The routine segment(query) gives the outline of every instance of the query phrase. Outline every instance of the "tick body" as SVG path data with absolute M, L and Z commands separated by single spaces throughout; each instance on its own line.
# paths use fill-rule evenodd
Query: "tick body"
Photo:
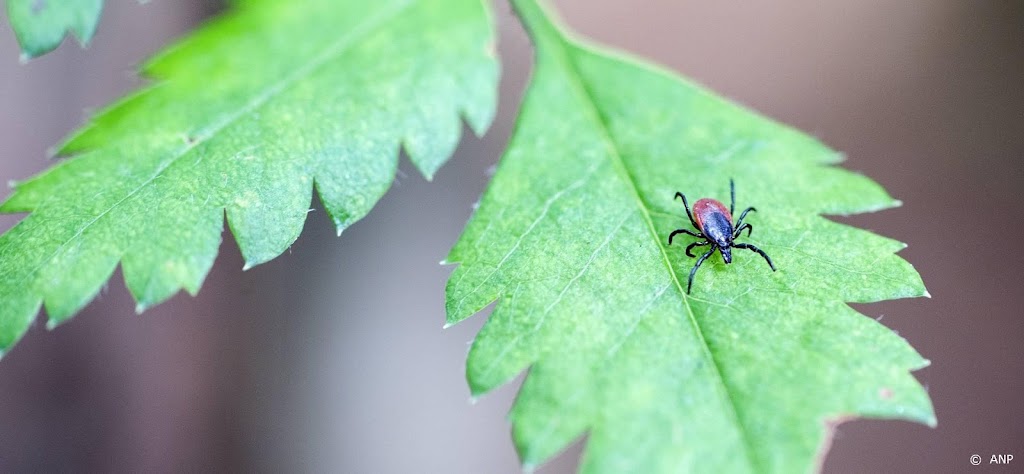
M 732 217 L 735 207 L 735 186 L 730 178 L 730 194 L 731 200 L 729 208 L 717 200 L 704 198 L 694 203 L 692 214 L 685 196 L 678 191 L 674 197 L 682 199 L 688 217 L 696 232 L 685 229 L 677 229 L 669 235 L 668 242 L 671 246 L 674 237 L 681 233 L 693 236 L 703 240 L 694 242 L 687 246 L 685 251 L 688 257 L 696 257 L 690 251 L 695 247 L 710 246 L 711 248 L 699 258 L 689 274 L 687 293 L 691 290 L 694 277 L 701 264 L 717 250 L 721 253 L 724 262 L 729 265 L 732 261 L 732 248 L 752 250 L 764 258 L 772 270 L 776 272 L 776 268 L 768 255 L 754 245 L 734 242 L 745 229 L 750 236 L 753 226 L 743 222 L 748 213 L 757 210 L 751 206 L 743 211 L 735 224 Z

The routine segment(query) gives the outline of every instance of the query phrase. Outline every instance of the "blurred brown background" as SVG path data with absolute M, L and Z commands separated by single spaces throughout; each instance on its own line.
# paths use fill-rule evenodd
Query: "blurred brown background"
M 498 2 L 503 68 L 502 99 L 496 124 L 484 139 L 469 137 L 431 184 L 405 164 L 394 187 L 367 218 L 336 239 L 322 211 L 314 213 L 294 250 L 272 262 L 244 273 L 236 247 L 228 242 L 199 298 L 181 296 L 138 317 L 118 275 L 101 297 L 70 323 L 48 332 L 40 321 L 0 364 L 0 471 L 269 471 L 514 473 L 519 469 L 504 416 L 516 389 L 509 385 L 472 406 L 462 373 L 467 345 L 485 318 L 481 316 L 443 332 L 443 289 L 449 269 L 438 266 L 469 216 L 508 137 L 530 65 L 530 47 L 505 2 Z M 1024 352 L 1020 339 L 1024 325 L 1024 244 L 1017 242 L 1022 227 L 1024 170 L 1024 3 L 1007 1 L 711 2 L 652 0 L 630 2 L 554 1 L 568 23 L 587 36 L 666 65 L 764 113 L 805 130 L 849 154 L 845 167 L 868 174 L 906 204 L 900 209 L 843 220 L 910 243 L 902 255 L 917 266 L 934 298 L 859 306 L 908 339 L 933 365 L 916 374 L 932 393 L 940 425 L 935 430 L 903 422 L 858 421 L 842 425 L 824 468 L 828 472 L 1010 472 L 1021 467 L 970 467 L 969 455 L 1013 454 L 1024 466 Z M 22 66 L 6 19 L 0 29 L 0 181 L 24 178 L 46 167 L 46 150 L 84 121 L 89 113 L 141 85 L 132 72 L 135 65 L 221 8 L 215 0 L 156 1 L 146 4 L 111 0 L 88 51 L 67 43 L 56 52 Z M 578 445 L 540 472 L 572 472 Z M 0 231 L 18 220 L 4 215 Z

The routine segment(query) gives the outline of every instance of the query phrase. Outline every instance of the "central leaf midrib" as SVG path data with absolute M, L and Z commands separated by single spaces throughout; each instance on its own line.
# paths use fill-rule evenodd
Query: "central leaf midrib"
M 249 113 L 261 107 L 299 80 L 313 74 L 321 67 L 327 64 L 330 59 L 346 51 L 346 46 L 352 44 L 374 32 L 389 20 L 406 10 L 415 2 L 398 0 L 382 9 L 375 15 L 369 18 L 352 32 L 343 36 L 323 50 L 321 54 L 315 56 L 306 64 L 281 80 L 272 82 L 247 101 L 235 112 L 221 115 L 222 119 L 213 121 L 213 125 L 195 136 L 187 145 L 154 171 L 151 176 L 127 193 L 124 197 L 113 204 L 84 225 L 73 235 L 61 243 L 50 256 L 44 259 L 26 275 L 28 282 L 66 246 L 80 237 L 90 228 L 148 186 L 181 159 L 189 154 L 194 149 L 210 140 L 220 132 Z
M 559 56 L 567 67 L 572 84 L 581 97 L 581 101 L 585 103 L 592 119 L 597 123 L 601 135 L 608 148 L 616 169 L 621 175 L 622 180 L 627 183 L 652 237 L 657 244 L 669 274 L 683 299 L 683 304 L 706 356 L 711 362 L 718 385 L 730 410 L 744 447 L 744 457 L 752 471 L 756 472 L 754 452 L 746 430 L 739 416 L 738 411 L 725 382 L 718 362 L 705 339 L 703 332 L 668 256 L 666 248 L 662 245 L 647 208 L 641 196 L 636 182 L 621 156 L 617 144 L 612 136 L 606 119 L 596 104 L 594 96 L 588 87 L 578 66 L 568 48 L 575 47 L 562 38 L 558 38 L 559 44 Z

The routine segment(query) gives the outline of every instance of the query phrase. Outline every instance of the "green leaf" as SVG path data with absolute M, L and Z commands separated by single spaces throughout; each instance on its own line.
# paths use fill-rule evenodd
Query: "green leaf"
M 19 339 L 44 303 L 52 326 L 70 317 L 93 298 L 121 261 L 126 283 L 142 309 L 165 300 L 183 288 L 195 294 L 215 259 L 226 218 L 249 267 L 275 258 L 297 239 L 309 209 L 314 185 L 339 232 L 364 216 L 389 187 L 397 167 L 399 147 L 403 145 L 412 162 L 429 178 L 451 154 L 461 135 L 460 112 L 478 134 L 487 128 L 495 111 L 497 74 L 489 12 L 480 0 L 397 0 L 377 2 L 326 0 L 287 1 L 249 0 L 145 66 L 144 72 L 159 83 L 105 112 L 65 145 L 60 153 L 77 155 L 18 187 L 0 211 L 32 213 L 0 238 L 0 348 L 6 349 Z
M 668 72 L 569 39 L 533 0 L 516 0 L 515 4 L 536 45 L 536 66 L 511 143 L 479 207 L 448 259 L 457 266 L 447 286 L 448 323 L 454 324 L 499 301 L 468 355 L 467 376 L 473 395 L 482 395 L 530 369 L 510 415 L 516 446 L 527 468 L 547 460 L 581 435 L 588 434 L 582 469 L 586 472 L 799 472 L 811 470 L 833 422 L 853 416 L 905 419 L 935 425 L 929 397 L 908 371 L 928 365 L 902 338 L 844 304 L 927 295 L 916 270 L 894 254 L 905 245 L 819 216 L 878 210 L 899 204 L 869 179 L 831 166 L 840 156 L 809 137 L 744 109 Z M 690 296 L 684 290 L 694 260 L 683 253 L 692 236 L 667 246 L 669 232 L 690 225 L 674 192 L 728 201 L 729 177 L 736 179 L 738 207 L 757 206 L 746 222 L 754 224 L 753 238 L 740 238 L 764 249 L 779 267 L 775 274 L 757 253 L 737 250 L 729 266 L 717 254 L 700 269 Z
M 28 59 L 42 55 L 56 48 L 64 39 L 66 32 L 71 31 L 83 46 L 87 45 L 96 29 L 103 6 L 103 0 L 7 0 L 8 15 L 17 38 L 22 48 L 23 59 Z

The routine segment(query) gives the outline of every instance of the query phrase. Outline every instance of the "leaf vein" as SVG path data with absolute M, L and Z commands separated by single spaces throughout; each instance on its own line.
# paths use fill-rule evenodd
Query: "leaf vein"
M 676 273 L 665 248 L 662 244 L 635 180 L 619 153 L 618 146 L 611 134 L 609 125 L 597 106 L 595 98 L 585 81 L 582 73 L 571 54 L 564 49 L 560 49 L 562 59 L 571 71 L 567 75 L 581 96 L 581 100 L 592 115 L 592 119 L 597 123 L 616 169 L 622 176 L 623 181 L 627 184 L 651 235 L 657 243 L 665 265 L 682 298 L 683 304 L 705 355 L 711 363 L 719 390 L 721 391 L 734 422 L 739 432 L 744 451 L 744 458 L 754 471 L 758 471 L 755 466 L 753 450 L 749 435 L 738 415 L 736 404 L 726 386 L 719 363 L 712 353 Z M 568 47 L 576 47 L 564 39 L 563 44 Z
M 474 294 L 494 277 L 500 269 L 518 249 L 524 240 L 543 219 L 548 213 L 555 202 L 568 193 L 582 186 L 596 171 L 598 167 L 595 163 L 578 179 L 567 187 L 559 191 L 547 199 L 541 213 L 535 218 L 524 232 L 517 239 L 515 243 L 485 278 L 472 290 L 463 295 L 460 299 L 456 307 L 455 315 L 461 315 L 463 306 L 466 299 L 470 296 Z
M 502 359 L 507 352 L 519 342 L 522 338 L 537 332 L 543 325 L 551 311 L 562 299 L 567 292 L 579 279 L 584 274 L 600 252 L 605 247 L 611 242 L 613 236 L 619 231 L 630 216 L 630 213 L 626 213 L 616 226 L 608 234 L 604 240 L 594 251 L 585 265 L 563 288 L 554 301 L 545 308 L 538 320 L 531 330 L 527 333 L 519 332 L 508 342 L 500 353 L 488 365 L 481 374 L 484 375 L 489 375 Z

